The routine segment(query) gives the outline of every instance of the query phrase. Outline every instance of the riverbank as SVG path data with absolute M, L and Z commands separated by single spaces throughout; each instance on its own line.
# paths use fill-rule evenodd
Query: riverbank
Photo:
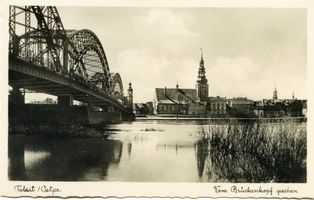
M 74 138 L 105 138 L 109 136 L 110 135 L 107 131 L 106 126 L 105 124 L 89 125 L 71 124 L 73 125 L 50 124 L 47 123 L 43 124 L 35 124 L 27 123 L 21 124 L 22 123 L 18 123 L 14 124 L 10 124 L 9 127 L 9 135 L 19 135 L 30 136 L 51 137 Z
M 256 118 L 242 118 L 222 117 L 214 117 L 216 118 L 211 117 L 207 117 L 195 116 L 187 115 L 175 116 L 171 115 L 167 116 L 149 115 L 145 116 L 136 117 L 136 120 L 191 120 L 210 121 L 222 121 L 226 122 L 228 121 L 245 120 L 243 121 L 250 120 L 260 121 L 273 122 L 293 121 L 300 122 L 307 122 L 307 118 L 305 117 L 283 117 L 263 118 L 262 117 Z
M 105 124 L 118 123 L 125 120 L 132 120 L 132 115 L 131 118 L 124 117 L 122 113 L 118 112 L 112 112 L 98 111 L 93 108 L 89 106 L 82 106 L 76 105 L 65 107 L 55 104 L 24 104 L 19 107 L 9 106 L 9 122 L 15 124 L 60 124 L 64 125 L 81 124 L 87 125 L 100 124 L 104 123 Z M 31 112 L 31 117 L 29 116 Z

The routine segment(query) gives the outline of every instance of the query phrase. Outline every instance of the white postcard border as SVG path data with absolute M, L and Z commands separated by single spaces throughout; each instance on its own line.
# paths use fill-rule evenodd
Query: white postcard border
M 90 1 L 51 1 L 25 0 L 15 0 L 7 1 L 1 3 L 1 16 L 0 20 L 1 24 L 1 42 L 2 46 L 0 59 L 1 69 L 0 78 L 1 82 L 0 86 L 1 94 L 0 104 L 2 112 L 0 116 L 1 133 L 0 144 L 0 194 L 4 196 L 52 196 L 67 197 L 72 196 L 81 197 L 85 196 L 112 197 L 195 197 L 240 197 L 293 198 L 297 197 L 299 198 L 314 197 L 314 187 L 313 158 L 314 152 L 313 148 L 314 136 L 313 137 L 314 125 L 313 121 L 314 113 L 314 66 L 314 3 L 310 0 L 291 1 L 277 0 L 272 1 L 262 0 L 250 0 L 252 1 L 234 0 L 198 1 L 194 0 L 182 1 L 178 0 L 168 1 L 150 1 L 138 0 L 98 1 L 94 0 Z M 127 7 L 262 7 L 307 8 L 308 20 L 308 39 L 307 94 L 308 103 L 307 144 L 308 149 L 307 162 L 307 183 L 291 184 L 266 183 L 262 184 L 232 183 L 150 183 L 106 182 L 54 182 L 8 181 L 7 173 L 8 161 L 7 153 L 8 149 L 7 143 L 8 139 L 8 123 L 7 116 L 8 110 L 7 105 L 8 99 L 7 95 L 8 87 L 8 56 L 7 51 L 8 25 L 7 21 L 9 4 L 21 5 L 30 4 L 40 4 L 62 6 L 96 6 Z M 260 187 L 265 189 L 272 188 L 274 194 L 271 196 L 264 194 L 255 194 L 245 193 L 237 194 L 230 192 L 232 186 L 256 189 Z M 36 188 L 36 192 L 24 193 L 16 191 L 16 185 L 24 185 Z M 299 191 L 296 193 L 285 193 L 280 195 L 276 195 L 276 189 L 288 189 Z M 214 186 L 219 186 L 228 190 L 228 193 L 216 193 Z

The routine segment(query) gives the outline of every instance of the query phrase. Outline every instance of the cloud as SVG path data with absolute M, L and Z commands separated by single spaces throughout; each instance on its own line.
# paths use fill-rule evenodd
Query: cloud
M 293 91 L 300 98 L 304 98 L 304 94 L 306 94 L 306 89 L 305 80 L 294 77 L 282 76 L 286 72 L 278 69 L 275 65 L 273 68 L 267 68 L 262 64 L 254 61 L 248 57 L 217 57 L 212 65 L 207 66 L 208 72 L 207 71 L 210 87 L 210 96 L 219 96 L 236 97 L 245 96 L 256 100 L 266 98 L 272 98 L 272 93 L 275 86 L 277 87 L 279 98 L 291 98 Z
M 186 28 L 183 18 L 181 17 L 177 14 L 175 14 L 169 10 L 163 9 L 152 9 L 143 16 L 140 16 L 143 22 L 146 26 L 151 26 L 155 28 L 158 34 L 164 34 L 172 36 L 193 36 L 196 34 Z
M 212 65 L 207 67 L 208 71 L 207 73 L 210 84 L 210 96 L 225 96 L 229 97 L 244 96 L 252 97 L 261 96 L 265 97 L 265 94 L 261 95 L 258 92 L 262 91 L 260 87 L 265 87 L 265 83 L 267 86 L 267 80 L 263 80 L 264 76 L 263 66 L 259 63 L 253 62 L 250 58 L 246 57 L 219 57 L 215 59 Z
M 169 56 L 183 56 L 186 52 L 186 48 L 198 43 L 197 41 L 198 35 L 195 30 L 190 27 L 189 23 L 195 21 L 194 17 L 180 10 L 166 9 L 150 9 L 133 17 L 131 23 L 136 25 L 133 30 L 130 30 L 131 33 L 136 30 L 136 32 L 130 35 L 131 39 L 137 41 L 137 47 L 145 47 L 154 49 L 156 54 L 163 54 Z
M 253 62 L 250 58 L 246 57 L 225 57 L 219 56 L 221 57 L 216 58 L 213 65 L 209 69 L 211 74 L 212 73 L 216 75 L 214 76 L 226 77 L 231 78 L 231 79 L 241 83 L 245 81 L 255 75 L 257 75 L 255 73 L 262 70 L 262 68 L 260 64 Z

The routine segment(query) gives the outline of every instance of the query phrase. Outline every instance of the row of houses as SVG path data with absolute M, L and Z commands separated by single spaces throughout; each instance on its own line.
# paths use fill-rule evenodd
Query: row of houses
M 162 116 L 189 116 L 212 117 L 271 117 L 294 116 L 306 116 L 306 110 L 307 104 L 306 100 L 296 100 L 293 95 L 292 99 L 278 99 L 278 92 L 276 88 L 273 92 L 273 99 L 265 99 L 258 101 L 251 100 L 245 97 L 229 98 L 217 96 L 213 97 L 209 96 L 209 88 L 208 81 L 206 77 L 203 55 L 201 51 L 201 55 L 196 82 L 195 89 L 185 88 L 180 88 L 178 83 L 175 88 L 155 88 L 154 97 L 153 101 L 151 102 L 139 104 L 134 104 L 133 108 L 137 116 L 151 114 Z
M 307 101 L 305 100 L 291 99 L 264 99 L 261 101 L 259 101 L 255 103 L 253 112 L 256 116 L 271 117 L 280 117 L 284 116 L 297 117 L 307 117 Z
M 190 89 L 179 89 L 178 87 L 169 89 L 165 88 L 156 88 L 154 102 L 138 103 L 134 104 L 134 111 L 139 116 L 147 115 L 170 116 L 184 115 L 210 117 L 285 117 L 283 116 L 296 117 L 307 116 L 307 100 L 289 99 L 265 99 L 258 101 L 251 100 L 245 97 L 229 98 L 217 96 L 218 97 L 208 97 L 208 101 L 204 102 L 199 101 L 197 97 L 196 92 Z

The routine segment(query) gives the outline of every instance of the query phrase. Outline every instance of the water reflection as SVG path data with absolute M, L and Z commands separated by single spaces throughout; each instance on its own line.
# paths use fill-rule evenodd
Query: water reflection
M 42 138 L 18 136 L 10 137 L 9 156 L 10 160 L 9 176 L 11 180 L 61 181 L 97 180 L 106 180 L 109 165 L 119 163 L 122 153 L 123 144 L 119 141 L 111 141 L 95 139 L 62 139 Z
M 24 144 L 22 139 L 20 138 L 13 139 L 9 137 L 9 146 L 8 150 L 9 156 L 9 167 L 8 174 L 10 179 L 13 180 L 26 180 L 25 171 L 24 152 Z
M 196 145 L 195 152 L 196 150 L 197 163 L 198 175 L 200 178 L 203 177 L 203 174 L 206 160 L 208 156 L 209 148 L 208 150 L 209 145 L 208 140 L 200 140 L 196 143 L 195 147 Z
M 132 147 L 132 143 L 128 143 L 128 153 L 129 157 L 131 157 Z

